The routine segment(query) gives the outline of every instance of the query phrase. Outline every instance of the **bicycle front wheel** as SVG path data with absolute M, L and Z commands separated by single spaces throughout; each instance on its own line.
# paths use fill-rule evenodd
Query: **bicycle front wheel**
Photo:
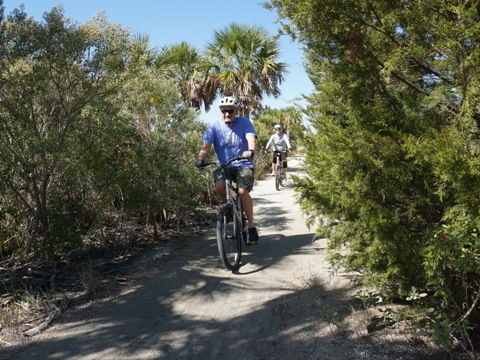
M 281 183 L 281 171 L 282 171 L 281 167 L 277 165 L 275 169 L 275 186 L 277 191 L 281 190 L 280 189 Z
M 235 214 L 229 223 L 225 212 L 226 210 L 224 206 L 220 211 L 217 220 L 217 226 L 216 230 L 217 234 L 217 245 L 222 262 L 227 269 L 233 271 L 239 267 L 241 258 L 241 229 L 235 218 Z

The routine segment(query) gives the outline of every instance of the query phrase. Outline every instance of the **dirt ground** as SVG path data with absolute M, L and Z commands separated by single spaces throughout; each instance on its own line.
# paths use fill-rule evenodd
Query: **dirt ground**
M 0 359 L 16 360 L 31 359 L 227 359 L 327 359 L 331 360 L 382 359 L 426 360 L 447 358 L 423 333 L 397 316 L 403 308 L 378 304 L 373 306 L 360 300 L 360 291 L 349 280 L 348 275 L 330 266 L 325 260 L 326 239 L 315 239 L 313 229 L 307 228 L 292 189 L 286 187 L 276 192 L 272 178 L 257 183 L 252 193 L 255 204 L 255 217 L 260 236 L 260 244 L 244 248 L 241 268 L 233 273 L 223 268 L 216 247 L 214 222 L 205 221 L 202 225 L 181 236 L 172 235 L 168 241 L 142 252 L 123 261 L 93 264 L 92 268 L 101 271 L 98 281 L 109 285 L 100 286 L 95 295 L 70 292 L 48 326 L 32 337 L 23 335 L 26 326 L 14 332 L 1 329 Z M 302 176 L 301 159 L 289 159 L 290 171 Z M 47 319 L 46 314 L 29 322 L 30 329 L 39 325 Z

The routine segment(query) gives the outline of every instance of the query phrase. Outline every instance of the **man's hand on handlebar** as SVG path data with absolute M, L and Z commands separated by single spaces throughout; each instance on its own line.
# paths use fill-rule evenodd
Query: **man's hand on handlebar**
M 249 159 L 254 157 L 254 152 L 255 154 L 254 150 L 247 150 L 249 151 L 245 151 L 242 153 L 242 157 L 246 159 Z
M 195 161 L 195 165 L 197 168 L 201 168 L 205 166 L 205 160 L 198 159 L 196 160 Z

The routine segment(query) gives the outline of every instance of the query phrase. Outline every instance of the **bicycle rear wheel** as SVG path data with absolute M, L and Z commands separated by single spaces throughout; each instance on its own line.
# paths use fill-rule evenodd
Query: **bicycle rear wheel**
M 281 173 L 282 169 L 281 166 L 276 165 L 275 170 L 275 186 L 277 191 L 281 190 L 280 189 L 281 183 Z
M 224 206 L 220 211 L 217 220 L 217 226 L 216 230 L 217 236 L 217 245 L 222 262 L 227 269 L 233 271 L 239 267 L 241 258 L 241 233 L 242 229 L 235 218 L 235 213 L 233 216 L 233 220 L 227 223 L 227 217 L 225 213 L 226 209 Z

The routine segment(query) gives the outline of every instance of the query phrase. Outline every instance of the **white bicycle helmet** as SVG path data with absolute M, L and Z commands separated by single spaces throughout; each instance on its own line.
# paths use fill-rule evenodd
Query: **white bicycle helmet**
M 282 126 L 279 124 L 275 125 L 274 128 L 275 130 L 280 129 L 282 129 Z
M 228 106 L 234 106 L 236 109 L 239 105 L 238 101 L 234 98 L 229 96 L 225 96 L 220 100 L 219 107 Z

